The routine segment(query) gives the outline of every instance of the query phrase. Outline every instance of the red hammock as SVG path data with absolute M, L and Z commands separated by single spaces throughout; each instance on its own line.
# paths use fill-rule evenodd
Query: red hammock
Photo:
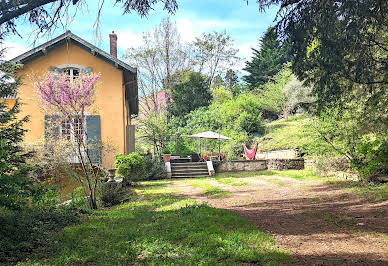
M 255 158 L 255 156 L 257 149 L 258 144 L 256 143 L 253 149 L 249 150 L 246 146 L 245 144 L 244 147 L 244 151 L 247 158 L 251 160 Z

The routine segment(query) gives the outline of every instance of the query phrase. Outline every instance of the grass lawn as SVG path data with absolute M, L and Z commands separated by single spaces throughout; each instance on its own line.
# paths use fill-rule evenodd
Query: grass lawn
M 260 231 L 248 221 L 228 211 L 217 209 L 204 205 L 199 205 L 193 200 L 174 196 L 172 190 L 165 187 L 169 181 L 157 181 L 153 182 L 144 182 L 137 187 L 129 202 L 122 204 L 111 210 L 102 210 L 93 212 L 83 223 L 67 228 L 52 239 L 50 247 L 42 248 L 34 253 L 35 257 L 22 265 L 42 264 L 47 265 L 81 264 L 86 265 L 148 264 L 205 265 L 224 264 L 228 265 L 245 264 L 275 265 L 281 263 L 287 263 L 289 256 L 287 251 L 277 248 L 276 243 L 266 234 Z
M 225 196 L 230 194 L 230 192 L 223 190 L 213 185 L 209 182 L 209 178 L 197 178 L 195 179 L 189 179 L 183 180 L 187 183 L 188 183 L 194 187 L 202 189 L 204 195 L 215 197 L 220 197 Z

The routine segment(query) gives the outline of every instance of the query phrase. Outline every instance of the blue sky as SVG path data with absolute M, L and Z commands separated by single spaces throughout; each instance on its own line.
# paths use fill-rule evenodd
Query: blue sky
M 171 15 L 171 20 L 176 22 L 177 27 L 183 41 L 188 42 L 193 41 L 195 37 L 204 32 L 221 31 L 225 30 L 235 41 L 235 45 L 239 50 L 239 55 L 242 59 L 240 66 L 236 66 L 236 69 L 241 69 L 245 60 L 251 57 L 251 47 L 258 47 L 258 39 L 269 26 L 274 24 L 277 7 L 272 7 L 264 13 L 259 13 L 257 4 L 253 0 L 247 5 L 245 0 L 177 0 L 179 7 L 175 15 Z M 97 0 L 87 0 L 88 8 L 79 9 L 72 23 L 65 27 L 60 27 L 50 36 L 38 39 L 38 45 L 62 33 L 66 30 L 69 30 L 106 51 L 109 51 L 109 42 L 108 35 L 113 29 L 118 35 L 118 55 L 120 59 L 126 48 L 141 45 L 141 36 L 143 32 L 151 30 L 160 23 L 161 19 L 169 14 L 159 5 L 145 18 L 141 18 L 137 13 L 122 15 L 122 7 L 113 5 L 114 0 L 105 0 L 105 4 L 102 12 L 100 34 L 101 32 L 101 40 L 96 39 L 93 27 L 97 11 L 96 4 Z M 5 47 L 11 47 L 6 59 L 11 58 L 31 48 L 33 39 L 29 38 L 32 29 L 20 19 L 18 28 L 24 38 L 14 37 L 5 39 Z

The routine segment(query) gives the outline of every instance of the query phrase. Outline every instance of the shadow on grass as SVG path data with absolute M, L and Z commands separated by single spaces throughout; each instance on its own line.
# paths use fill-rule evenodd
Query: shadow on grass
M 45 265 L 82 264 L 101 264 L 105 265 L 118 264 L 168 264 L 189 265 L 206 264 L 210 265 L 219 264 L 254 264 L 267 265 L 287 262 L 289 256 L 287 252 L 276 247 L 274 241 L 266 234 L 260 231 L 244 218 L 225 210 L 216 209 L 205 205 L 197 205 L 195 201 L 164 193 L 154 193 L 146 189 L 163 189 L 163 184 L 156 186 L 144 183 L 138 188 L 145 189 L 144 193 L 137 194 L 130 202 L 123 204 L 112 210 L 97 212 L 82 224 L 67 228 L 53 240 L 53 245 L 35 252 L 35 257 L 30 263 L 38 262 Z

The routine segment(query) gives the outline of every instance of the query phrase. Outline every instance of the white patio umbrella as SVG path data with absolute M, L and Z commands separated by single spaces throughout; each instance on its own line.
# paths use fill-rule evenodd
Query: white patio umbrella
M 210 131 L 206 131 L 206 132 L 199 133 L 191 135 L 187 135 L 187 137 L 191 138 L 195 138 L 200 140 L 201 139 L 218 139 L 219 147 L 219 154 L 220 152 L 220 140 L 223 139 L 230 140 L 231 138 L 224 136 L 219 133 L 214 132 Z

